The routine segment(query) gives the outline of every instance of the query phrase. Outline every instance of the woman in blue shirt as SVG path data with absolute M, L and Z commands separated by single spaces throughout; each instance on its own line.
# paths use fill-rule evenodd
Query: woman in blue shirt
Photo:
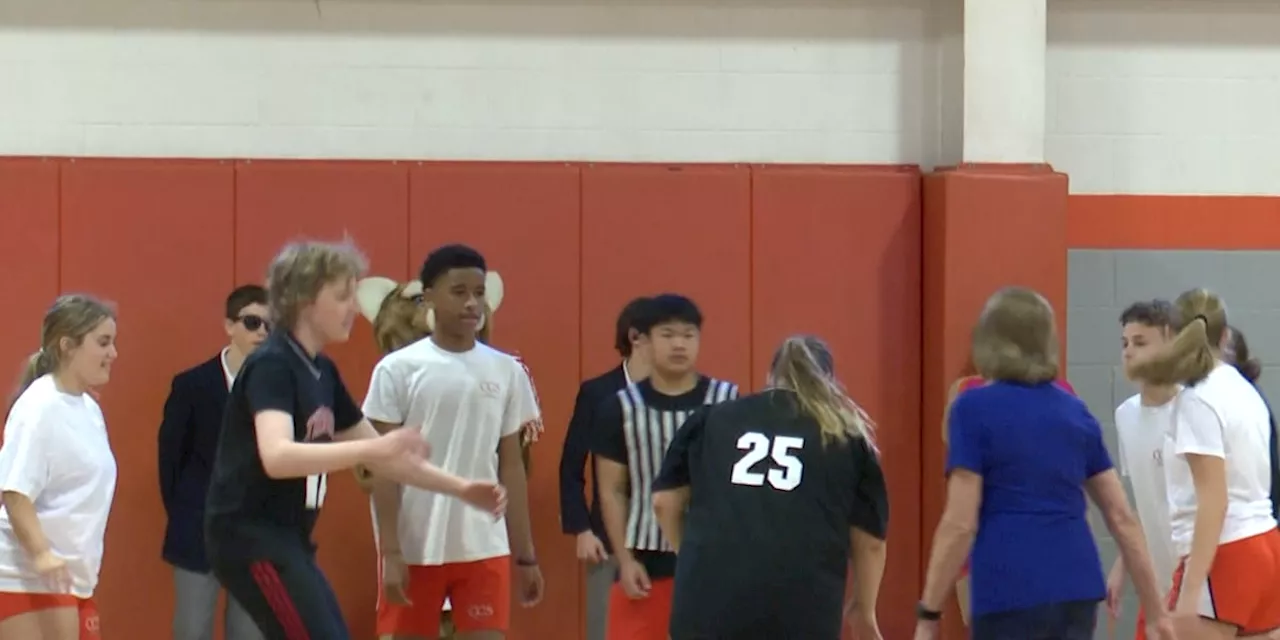
M 1146 611 L 1165 610 L 1141 530 L 1107 452 L 1100 427 L 1083 403 L 1054 383 L 1058 370 L 1058 348 L 1052 308 L 1042 296 L 1026 288 L 1008 288 L 996 293 L 985 306 L 973 334 L 972 350 L 977 372 L 991 383 L 962 393 L 950 407 L 947 502 L 935 535 L 923 596 L 917 607 L 917 640 L 937 638 L 941 608 L 967 557 L 971 555 L 970 636 L 977 640 L 1088 640 L 1093 637 L 1098 603 L 1105 597 L 1105 584 L 1098 552 L 1086 517 L 1086 493 L 1097 504 L 1128 568 Z M 1148 638 L 1169 638 L 1167 617 L 1151 618 Z

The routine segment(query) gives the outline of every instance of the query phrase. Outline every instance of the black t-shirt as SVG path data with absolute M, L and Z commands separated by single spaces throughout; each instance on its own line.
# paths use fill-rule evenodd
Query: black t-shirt
M 676 396 L 667 395 L 657 391 L 647 379 L 630 385 L 605 401 L 594 414 L 593 442 L 591 449 L 595 455 L 627 466 L 631 486 L 630 505 L 624 541 L 610 541 L 615 549 L 622 543 L 645 568 L 651 579 L 672 577 L 675 573 L 676 558 L 671 546 L 662 535 L 652 508 L 651 487 L 666 451 L 676 432 L 689 416 L 705 406 L 727 401 L 737 397 L 737 385 L 702 375 L 695 387 L 689 392 Z
M 276 331 L 246 359 L 230 391 L 207 500 L 206 517 L 210 531 L 231 529 L 256 531 L 279 529 L 296 532 L 307 545 L 327 489 L 326 474 L 302 478 L 274 479 L 267 476 L 260 456 L 254 419 L 257 413 L 269 410 L 283 411 L 293 417 L 295 442 L 328 442 L 333 434 L 356 426 L 364 418 L 348 392 L 333 362 L 323 355 L 312 358 L 288 333 Z
M 690 500 L 678 562 L 672 620 L 673 638 L 704 637 L 728 640 L 759 638 L 834 640 L 839 638 L 849 556 L 851 526 L 883 539 L 887 529 L 888 499 L 878 455 L 863 438 L 823 444 L 817 422 L 801 413 L 792 391 L 770 390 L 700 411 L 685 422 L 671 444 L 653 488 L 657 491 L 689 486 Z

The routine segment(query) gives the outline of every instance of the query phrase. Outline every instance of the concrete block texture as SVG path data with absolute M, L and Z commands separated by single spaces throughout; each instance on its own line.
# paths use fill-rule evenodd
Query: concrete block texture
M 1107 443 L 1114 457 L 1117 453 L 1114 408 L 1137 390 L 1124 376 L 1120 363 L 1119 316 L 1126 306 L 1135 301 L 1160 297 L 1172 300 L 1185 289 L 1201 286 L 1218 292 L 1227 302 L 1229 321 L 1246 333 L 1253 356 L 1264 364 L 1260 385 L 1269 400 L 1280 399 L 1280 288 L 1268 286 L 1271 274 L 1280 273 L 1280 251 L 1073 250 L 1069 252 L 1067 330 L 1067 377 L 1103 426 Z M 1098 539 L 1105 570 L 1117 557 L 1117 548 L 1092 506 L 1089 519 Z M 1132 637 L 1138 606 L 1131 584 L 1127 587 L 1122 616 L 1117 625 L 1118 638 Z M 1108 626 L 1102 613 L 1096 638 L 1108 638 Z

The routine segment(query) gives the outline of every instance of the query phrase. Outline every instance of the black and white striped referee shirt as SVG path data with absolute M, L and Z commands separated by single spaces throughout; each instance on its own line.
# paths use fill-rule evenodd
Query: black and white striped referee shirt
M 676 432 L 691 413 L 704 406 L 716 404 L 737 398 L 738 388 L 736 384 L 702 375 L 693 390 L 679 396 L 670 396 L 656 391 L 648 380 L 633 383 L 608 400 L 597 412 L 593 454 L 628 466 L 630 501 L 627 521 L 625 547 L 636 551 L 672 553 L 673 548 L 662 535 L 653 512 L 651 488 L 654 479 L 660 470 L 664 455 Z

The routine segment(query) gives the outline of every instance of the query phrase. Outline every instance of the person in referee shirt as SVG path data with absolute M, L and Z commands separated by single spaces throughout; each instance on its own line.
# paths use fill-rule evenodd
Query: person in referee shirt
M 577 559 L 587 564 L 585 585 L 587 630 L 584 640 L 606 640 L 608 603 L 617 572 L 617 565 L 612 558 L 600 508 L 599 483 L 594 464 L 589 462 L 593 428 L 596 424 L 594 410 L 607 400 L 616 401 L 617 392 L 648 376 L 651 357 L 648 337 L 641 334 L 635 324 L 651 300 L 647 297 L 637 297 L 625 306 L 616 319 L 615 348 L 621 358 L 620 365 L 581 384 L 566 433 L 560 464 L 560 497 L 562 530 L 576 538 Z M 589 466 L 591 475 L 591 500 L 589 506 L 586 497 L 587 483 L 584 471 Z
M 789 337 L 775 353 L 766 391 L 699 411 L 688 419 L 675 436 L 653 486 L 653 503 L 662 531 L 678 553 L 670 629 L 670 640 L 839 640 L 846 613 L 859 639 L 880 640 L 875 608 L 885 562 L 888 497 L 870 420 L 833 377 L 833 359 L 827 346 L 816 337 Z M 855 579 L 850 601 L 844 607 L 847 567 L 851 560 Z
M 611 590 L 607 619 L 606 640 L 666 640 L 676 560 L 672 547 L 662 535 L 653 514 L 650 485 L 671 440 L 685 419 L 703 406 L 737 398 L 737 385 L 700 374 L 696 368 L 702 316 L 696 305 L 685 296 L 666 294 L 653 297 L 636 322 L 637 330 L 647 338 L 653 350 L 650 377 L 631 384 L 600 405 L 594 416 L 592 452 L 596 461 L 604 525 L 619 566 L 618 580 Z

